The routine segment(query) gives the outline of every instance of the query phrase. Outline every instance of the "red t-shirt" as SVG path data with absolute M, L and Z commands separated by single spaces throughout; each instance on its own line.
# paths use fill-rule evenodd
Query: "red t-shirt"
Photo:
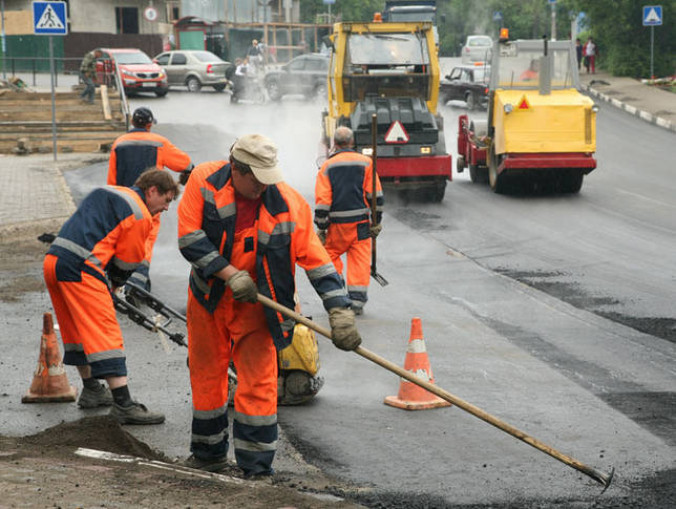
M 258 215 L 258 210 L 262 202 L 262 196 L 255 199 L 249 199 L 236 192 L 235 194 L 236 208 L 236 221 L 235 232 L 238 232 L 254 225 Z

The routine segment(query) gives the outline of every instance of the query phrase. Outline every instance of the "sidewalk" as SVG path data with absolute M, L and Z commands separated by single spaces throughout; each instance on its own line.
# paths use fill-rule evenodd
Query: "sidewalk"
M 0 180 L 3 184 L 0 188 L 0 244 L 34 238 L 44 232 L 55 232 L 74 210 L 74 204 L 62 175 L 63 170 L 82 166 L 107 159 L 107 155 L 92 153 L 58 154 L 58 162 L 54 163 L 52 154 L 44 154 L 25 156 L 0 155 Z M 623 77 L 613 77 L 602 71 L 589 75 L 583 71 L 580 76 L 582 88 L 597 100 L 622 109 L 660 127 L 676 132 L 676 94 L 643 84 L 639 80 Z
M 594 74 L 588 74 L 582 69 L 580 76 L 580 80 L 583 90 L 585 90 L 594 98 L 608 103 L 655 125 L 676 132 L 676 93 L 671 92 L 644 84 L 637 80 L 626 77 L 614 77 L 603 71 L 598 71 Z
M 100 161 L 107 160 L 107 154 L 85 153 L 77 153 L 63 154 L 59 153 L 55 163 L 53 154 L 40 154 L 25 156 L 0 155 L 0 236 L 0 251 L 3 244 L 32 239 L 45 232 L 58 232 L 62 224 L 76 209 L 62 172 L 68 169 L 77 168 Z

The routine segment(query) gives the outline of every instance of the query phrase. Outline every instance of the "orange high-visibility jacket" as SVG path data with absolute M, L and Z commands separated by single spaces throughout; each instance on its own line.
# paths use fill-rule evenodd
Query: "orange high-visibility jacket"
M 163 136 L 143 129 L 136 128 L 116 139 L 111 149 L 107 182 L 108 185 L 132 186 L 141 173 L 150 168 L 162 169 L 166 167 L 177 172 L 188 171 L 192 169 L 193 165 L 188 154 L 179 149 Z
M 57 281 L 81 281 L 81 272 L 85 271 L 107 284 L 106 274 L 114 286 L 122 285 L 144 258 L 146 253 L 146 241 L 153 225 L 153 220 L 143 198 L 143 192 L 137 187 L 130 188 L 114 186 L 107 186 L 93 191 L 84 199 L 76 211 L 64 224 L 47 252 L 60 258 L 57 267 Z
M 359 153 L 352 149 L 343 149 L 336 152 L 323 164 L 317 176 L 315 188 L 315 214 L 314 221 L 318 228 L 323 230 L 327 229 L 330 223 L 358 223 L 369 219 L 371 214 L 371 205 L 373 186 L 373 172 L 372 159 Z M 384 198 L 380 181 L 376 174 L 376 212 L 375 223 L 380 224 L 384 202 Z
M 314 231 L 310 207 L 300 194 L 286 183 L 268 186 L 263 195 L 258 217 L 258 243 L 250 248 L 256 250 L 256 275 L 259 292 L 287 307 L 294 309 L 295 277 L 295 264 L 306 270 L 309 280 L 322 299 L 325 309 L 350 306 L 350 302 L 336 270 Z M 229 265 L 235 235 L 236 213 L 235 192 L 232 182 L 230 164 L 224 160 L 199 164 L 192 173 L 178 207 L 179 250 L 192 265 L 190 287 L 197 300 L 212 313 L 225 292 L 225 281 L 212 275 Z M 294 323 L 272 310 L 265 308 L 266 320 L 276 346 L 279 350 L 291 343 Z

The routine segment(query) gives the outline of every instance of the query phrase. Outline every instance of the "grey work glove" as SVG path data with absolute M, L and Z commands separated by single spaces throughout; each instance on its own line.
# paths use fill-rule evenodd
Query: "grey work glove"
M 257 298 L 258 290 L 255 283 L 248 272 L 244 270 L 240 270 L 233 275 L 227 280 L 227 284 L 232 290 L 234 299 L 241 302 L 257 303 Z
M 322 245 L 325 245 L 326 241 L 327 231 L 324 229 L 319 229 L 317 232 L 317 234 Z
M 376 238 L 382 230 L 382 225 L 381 223 L 370 226 L 370 234 L 371 238 Z
M 337 348 L 348 351 L 356 349 L 361 343 L 361 338 L 355 324 L 355 315 L 353 310 L 348 308 L 333 308 L 329 310 L 329 321 L 331 328 L 332 341 Z

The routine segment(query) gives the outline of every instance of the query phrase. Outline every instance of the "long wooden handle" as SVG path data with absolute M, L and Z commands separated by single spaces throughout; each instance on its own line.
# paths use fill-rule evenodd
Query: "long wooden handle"
M 612 480 L 614 473 L 614 469 L 607 474 L 586 465 L 562 453 L 477 407 L 400 367 L 364 348 L 359 345 L 354 352 L 407 380 L 421 387 L 486 422 L 579 471 L 590 477 L 607 488 Z M 303 325 L 332 340 L 331 331 L 317 324 L 311 320 L 263 295 L 258 294 L 258 301 L 268 307 L 277 311 Z

